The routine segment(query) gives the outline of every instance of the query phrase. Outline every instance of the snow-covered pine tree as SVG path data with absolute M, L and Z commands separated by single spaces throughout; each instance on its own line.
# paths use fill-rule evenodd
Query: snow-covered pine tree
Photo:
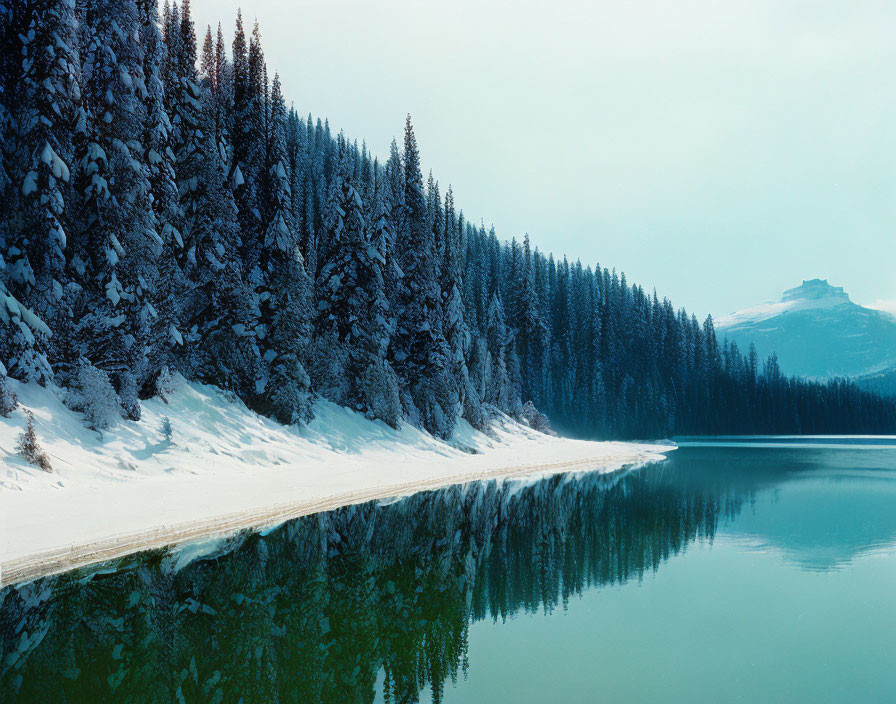
M 393 198 L 390 181 L 374 159 L 372 170 L 372 204 L 368 221 L 367 239 L 373 255 L 368 262 L 372 269 L 367 286 L 367 301 L 371 325 L 368 338 L 375 343 L 367 348 L 371 358 L 367 365 L 367 394 L 375 416 L 393 425 L 401 413 L 399 381 L 389 358 L 389 350 L 397 323 L 395 311 L 394 296 L 403 277 L 403 273 L 398 265 L 395 248 L 396 242 L 395 228 L 392 222 Z
M 249 110 L 249 70 L 248 49 L 240 10 L 237 11 L 236 27 L 232 44 L 232 108 L 228 117 L 227 124 L 232 146 L 232 154 L 228 176 L 228 182 L 238 204 L 248 197 L 243 195 L 246 189 L 246 176 L 244 172 L 247 167 L 249 144 L 247 125 Z
M 590 395 L 587 402 L 592 419 L 593 426 L 603 435 L 606 431 L 606 392 L 604 378 L 604 366 L 601 354 L 603 331 L 603 307 L 601 303 L 599 268 L 597 268 L 593 282 L 594 297 L 591 302 L 590 309 L 586 311 L 590 324 L 588 328 L 589 337 L 588 342 L 589 362 L 586 374 L 589 384 Z M 529 367 L 541 375 L 541 389 L 546 388 L 546 380 L 543 375 L 544 363 L 542 359 L 540 364 Z M 543 344 L 542 349 L 547 349 L 547 344 Z
M 482 287 L 483 263 L 482 258 L 479 254 L 481 245 L 481 240 L 478 230 L 470 223 L 465 223 L 465 248 L 463 255 L 465 274 L 462 279 L 463 283 L 462 291 L 465 307 L 466 321 L 474 337 L 480 337 L 480 331 L 479 292 Z
M 262 314 L 260 306 L 264 301 L 267 288 L 262 257 L 265 234 L 262 197 L 262 183 L 265 178 L 269 100 L 267 73 L 262 51 L 259 26 L 256 22 L 247 50 L 241 17 L 238 13 L 237 29 L 233 44 L 233 103 L 232 116 L 228 123 L 228 131 L 233 145 L 229 181 L 237 208 L 240 238 L 240 255 L 243 280 L 251 295 L 252 314 L 256 320 L 242 333 L 253 346 L 255 359 L 246 371 L 256 375 L 246 392 L 250 401 L 256 402 L 267 386 L 268 381 L 266 365 L 258 340 L 268 333 L 266 327 L 258 322 Z
M 313 281 L 316 277 L 317 271 L 317 251 L 318 243 L 317 238 L 319 215 L 317 208 L 315 179 L 319 177 L 319 160 L 316 156 L 315 145 L 315 134 L 312 117 L 309 113 L 305 122 L 304 152 L 301 159 L 302 169 L 302 179 L 300 191 L 294 195 L 301 201 L 302 210 L 300 248 L 304 258 L 306 271 Z
M 145 119 L 143 139 L 144 160 L 148 167 L 152 196 L 151 209 L 153 229 L 162 242 L 158 265 L 158 280 L 156 288 L 155 305 L 158 314 L 152 329 L 152 349 L 158 359 L 154 366 L 160 370 L 166 366 L 174 369 L 178 362 L 176 351 L 183 343 L 178 314 L 178 298 L 185 286 L 177 255 L 183 248 L 183 240 L 177 228 L 180 220 L 179 197 L 175 169 L 176 158 L 172 149 L 171 124 L 165 105 L 165 88 L 164 81 L 167 52 L 160 28 L 156 0 L 137 0 L 140 22 L 140 37 L 144 47 L 143 74 L 144 85 L 140 95 L 145 107 Z M 149 394 L 151 390 L 144 385 L 143 394 Z
M 304 183 L 306 176 L 306 161 L 305 142 L 306 132 L 304 122 L 292 107 L 287 113 L 285 134 L 286 146 L 287 171 L 289 176 L 289 186 L 290 206 L 295 222 L 298 237 L 299 247 L 304 259 L 304 222 L 305 218 Z M 311 273 L 306 271 L 310 277 Z
M 514 382 L 515 353 L 512 347 L 513 341 L 513 331 L 506 326 L 504 307 L 496 291 L 492 295 L 486 314 L 487 325 L 486 334 L 486 346 L 488 354 L 488 366 L 486 372 L 485 395 L 484 400 L 503 411 L 518 417 L 522 410 L 519 391 Z
M 174 166 L 177 176 L 177 201 L 169 217 L 165 253 L 171 259 L 165 263 L 168 269 L 165 286 L 175 298 L 188 291 L 187 276 L 195 257 L 194 230 L 196 220 L 203 217 L 202 186 L 199 175 L 205 167 L 205 135 L 200 124 L 202 115 L 202 97 L 196 70 L 196 52 L 195 33 L 188 0 L 186 0 L 181 11 L 176 4 L 166 13 L 165 42 L 167 48 L 164 93 L 170 118 L 169 149 L 174 156 Z M 170 346 L 184 345 L 183 332 L 178 324 L 169 330 Z M 172 303 L 172 309 L 177 310 L 178 306 Z
M 326 210 L 325 228 L 316 288 L 317 300 L 315 315 L 315 350 L 314 369 L 323 393 L 338 402 L 393 425 L 398 422 L 400 411 L 397 379 L 386 358 L 391 333 L 383 273 L 388 230 L 368 228 L 363 201 L 354 184 L 354 151 L 339 135 L 340 159 L 331 187 Z
M 322 185 L 322 189 L 332 178 L 338 165 L 339 154 L 338 141 L 332 138 L 331 130 L 329 124 L 328 119 L 324 119 L 323 123 L 318 117 L 316 128 L 316 147 L 321 155 L 324 178 Z M 326 197 L 326 193 L 322 191 L 322 203 Z
M 428 225 L 430 229 L 433 243 L 433 251 L 437 261 L 436 267 L 440 282 L 443 276 L 444 250 L 445 246 L 444 239 L 444 216 L 438 182 L 434 178 L 432 171 L 430 170 L 427 178 L 426 195 L 428 214 Z
M 549 363 L 549 357 L 551 349 L 551 327 L 548 313 L 550 297 L 548 268 L 548 260 L 536 247 L 534 252 L 532 267 L 538 307 L 544 327 L 543 332 L 542 355 L 538 370 L 539 383 L 536 406 L 542 413 L 546 411 L 552 383 L 551 376 L 551 367 Z
M 377 177 L 375 208 L 378 214 L 374 216 L 374 227 L 388 229 L 389 246 L 386 253 L 388 268 L 385 273 L 386 294 L 390 304 L 392 326 L 395 330 L 398 301 L 399 280 L 403 277 L 397 245 L 398 232 L 404 221 L 404 171 L 400 152 L 397 145 L 397 141 L 393 139 L 390 146 L 390 155 L 383 168 L 383 174 Z
M 452 414 L 458 402 L 449 379 L 450 352 L 441 328 L 441 290 L 435 250 L 435 243 L 425 196 L 416 140 L 409 115 L 406 120 L 403 161 L 404 167 L 404 196 L 402 224 L 399 234 L 400 267 L 404 273 L 397 296 L 397 327 L 392 357 L 406 394 L 404 400 L 408 415 L 436 436 L 448 437 L 457 418 Z
M 225 42 L 222 27 L 219 22 L 217 30 L 217 37 L 214 50 L 214 69 L 215 79 L 212 87 L 216 116 L 214 124 L 216 140 L 221 161 L 229 167 L 232 156 L 232 148 L 229 127 L 229 121 L 233 111 L 233 95 L 234 91 L 233 72 L 233 66 L 227 59 Z
M 230 74 L 232 70 L 227 58 L 222 24 L 219 22 L 217 28 L 217 32 L 214 50 L 215 74 L 215 81 L 213 85 L 215 95 L 216 94 L 228 92 L 228 89 L 232 90 L 232 86 L 230 83 Z
M 17 17 L 7 3 L 0 3 L 0 414 L 7 417 L 14 409 L 13 394 L 7 389 L 6 378 L 10 369 L 20 364 L 20 375 L 26 378 L 49 370 L 49 364 L 36 348 L 35 331 L 28 326 L 19 310 L 21 303 L 14 298 L 8 288 L 9 271 L 6 260 L 16 231 L 19 210 L 18 189 L 13 181 L 14 167 L 14 143 L 15 123 L 11 109 L 15 86 L 19 84 L 17 45 L 21 33 L 15 21 Z
M 217 64 L 215 52 L 215 43 L 212 34 L 211 25 L 208 25 L 203 44 L 200 62 L 200 74 L 210 79 L 210 89 L 214 94 L 217 90 Z
M 441 253 L 440 280 L 443 296 L 447 301 L 449 291 L 455 286 L 462 288 L 463 273 L 461 267 L 463 234 L 461 230 L 462 224 L 458 221 L 453 190 L 450 184 L 445 196 L 443 223 L 443 230 L 440 236 L 442 242 Z
M 165 47 L 165 58 L 162 68 L 162 81 L 165 88 L 165 107 L 172 125 L 171 138 L 175 143 L 180 140 L 176 106 L 174 101 L 177 99 L 178 93 L 169 89 L 179 83 L 179 77 L 184 70 L 181 64 L 182 48 L 180 10 L 177 0 L 173 0 L 173 5 L 165 0 L 160 20 L 161 30 Z
M 190 11 L 190 0 L 185 0 L 181 11 L 175 2 L 168 16 L 165 33 L 165 41 L 167 48 L 165 80 L 165 97 L 172 127 L 172 147 L 177 159 L 178 180 L 183 181 L 181 174 L 181 164 L 195 152 L 201 105 L 199 83 L 196 67 L 197 52 L 195 30 Z M 192 191 L 182 183 L 179 183 L 181 200 Z
M 405 183 L 405 176 L 403 160 L 398 145 L 397 140 L 393 139 L 390 145 L 390 155 L 385 165 L 386 177 L 390 187 L 392 198 L 393 216 L 392 214 L 393 225 L 397 232 L 404 227 Z
M 2 25 L 3 75 L 0 81 L 0 130 L 2 138 L 3 164 L 0 185 L 3 189 L 3 222 L 0 226 L 0 291 L 8 303 L 0 316 L 7 327 L 0 349 L 7 372 L 22 379 L 48 379 L 53 375 L 46 354 L 56 346 L 51 339 L 50 327 L 68 330 L 71 326 L 71 312 L 64 294 L 67 235 L 66 208 L 71 196 L 72 130 L 78 119 L 81 96 L 76 22 L 74 0 L 51 2 L 26 2 L 0 9 Z
M 200 192 L 196 194 L 198 208 L 192 221 L 185 223 L 185 244 L 188 254 L 186 274 L 189 284 L 183 298 L 185 327 L 191 355 L 190 370 L 201 379 L 235 391 L 248 402 L 256 391 L 256 383 L 263 375 L 263 362 L 259 353 L 256 335 L 259 314 L 252 289 L 245 280 L 240 253 L 240 234 L 237 209 L 232 192 L 226 183 L 227 165 L 221 160 L 214 132 L 215 98 L 206 82 L 201 87 L 203 111 L 200 124 L 203 140 L 200 151 L 202 157 L 197 176 Z
M 15 142 L 14 138 L 16 125 L 13 114 L 15 87 L 20 84 L 21 65 L 17 51 L 20 45 L 20 23 L 24 18 L 17 15 L 9 2 L 3 1 L 0 5 L 0 280 L 5 288 L 7 271 L 4 256 L 8 256 L 8 251 L 13 231 L 13 221 L 18 209 L 17 187 L 13 183 Z
M 477 398 L 482 402 L 486 399 L 486 385 L 489 369 L 488 352 L 486 342 L 486 313 L 489 299 L 488 294 L 489 285 L 488 272 L 489 260 L 484 229 L 471 227 L 469 231 L 466 274 L 463 279 L 465 303 L 465 312 L 473 322 L 471 326 L 472 341 L 467 359 L 469 377 Z
M 238 210 L 242 244 L 243 266 L 250 286 L 256 288 L 261 285 L 259 262 L 264 235 L 264 225 L 261 210 L 260 187 L 264 176 L 267 145 L 268 83 L 261 42 L 259 24 L 255 23 L 246 55 L 237 55 L 244 51 L 245 40 L 242 36 L 242 23 L 238 15 L 237 37 L 234 41 L 234 103 L 231 136 L 234 147 L 233 173 L 231 182 Z
M 385 261 L 383 268 L 384 289 L 388 308 L 386 317 L 391 336 L 396 328 L 396 297 L 403 273 L 399 267 L 396 249 L 395 199 L 389 165 L 382 170 L 374 159 L 373 172 L 373 197 L 369 207 L 368 219 L 370 230 L 370 240 L 382 255 Z
M 317 245 L 319 250 L 326 245 L 320 241 L 323 231 L 329 192 L 335 170 L 329 162 L 330 142 L 329 126 L 324 124 L 318 117 L 314 131 L 314 161 L 312 169 L 315 193 L 315 211 L 317 219 L 315 223 L 315 228 L 318 235 Z
M 366 142 L 362 142 L 359 166 L 358 188 L 362 196 L 362 200 L 369 209 L 374 199 L 374 191 L 375 183 L 374 164 L 370 154 L 367 149 Z
M 275 73 L 271 94 L 268 138 L 265 169 L 260 187 L 262 224 L 264 235 L 258 262 L 261 276 L 258 299 L 260 317 L 257 329 L 258 343 L 266 369 L 260 383 L 255 388 L 256 407 L 268 412 L 285 425 L 310 419 L 310 380 L 301 362 L 308 345 L 311 330 L 308 322 L 310 307 L 311 284 L 305 271 L 299 245 L 299 234 L 292 206 L 290 173 L 286 149 L 287 116 L 279 79 Z
M 513 296 L 512 314 L 508 323 L 516 330 L 516 349 L 520 360 L 522 383 L 525 399 L 533 401 L 536 406 L 540 406 L 544 381 L 542 372 L 546 351 L 547 329 L 543 319 L 535 286 L 534 264 L 530 246 L 529 237 L 527 233 L 520 251 L 516 270 L 511 281 Z
M 177 313 L 181 327 L 179 343 L 184 345 L 184 370 L 189 376 L 235 390 L 245 398 L 254 391 L 255 380 L 260 374 L 260 361 L 255 340 L 257 316 L 251 293 L 244 283 L 239 250 L 240 242 L 236 208 L 231 190 L 225 185 L 226 173 L 216 129 L 218 122 L 218 103 L 207 76 L 201 82 L 196 70 L 195 32 L 187 3 L 175 22 L 171 21 L 166 32 L 169 72 L 166 93 L 177 128 L 174 148 L 179 189 L 179 219 L 172 233 L 174 243 L 170 250 L 175 259 L 175 273 L 183 279 L 177 298 Z
M 342 259 L 349 236 L 348 229 L 354 230 L 356 240 L 364 228 L 362 206 L 351 182 L 352 165 L 350 155 L 341 134 L 337 137 L 341 156 L 338 167 L 329 185 L 329 193 L 324 209 L 323 230 L 317 244 L 316 258 L 317 266 L 314 290 L 314 344 L 310 364 L 315 388 L 326 397 L 343 404 L 350 404 L 352 392 L 348 370 L 348 341 L 342 339 L 341 330 L 350 324 L 350 300 L 355 291 L 342 280 L 349 273 Z
M 153 304 L 158 273 L 157 259 L 162 244 L 153 226 L 149 173 L 142 141 L 146 119 L 144 97 L 144 48 L 140 40 L 140 19 L 135 0 L 97 0 L 89 4 L 83 18 L 82 82 L 87 119 L 81 122 L 76 136 L 78 163 L 77 187 L 79 199 L 76 239 L 70 262 L 79 288 L 73 304 L 77 341 L 74 350 L 108 372 L 129 419 L 139 417 L 138 387 L 157 372 L 151 345 L 151 328 L 157 314 Z
M 458 411 L 474 427 L 483 428 L 485 420 L 479 396 L 470 379 L 467 361 L 471 351 L 471 334 L 466 322 L 465 308 L 461 291 L 463 287 L 461 252 L 463 248 L 461 231 L 462 223 L 458 223 L 455 207 L 453 191 L 450 185 L 445 198 L 444 217 L 442 271 L 441 285 L 444 310 L 443 329 L 450 352 L 450 378 L 454 386 L 454 393 L 459 405 Z
M 261 262 L 264 269 L 268 270 L 269 260 L 275 252 L 291 251 L 296 243 L 296 223 L 292 207 L 290 175 L 286 141 L 287 117 L 279 77 L 275 73 L 271 91 L 269 128 L 265 153 L 265 167 L 261 176 L 259 206 L 263 229 L 262 252 Z

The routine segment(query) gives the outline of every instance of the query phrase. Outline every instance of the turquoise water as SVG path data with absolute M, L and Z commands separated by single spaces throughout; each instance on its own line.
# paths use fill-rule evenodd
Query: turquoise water
M 527 483 L 482 483 L 422 494 L 389 504 L 368 504 L 296 520 L 264 535 L 245 534 L 202 550 L 160 551 L 0 592 L 0 702 L 112 701 L 331 702 L 409 701 L 480 702 L 896 702 L 896 438 L 686 438 L 666 462 L 625 474 L 558 477 Z

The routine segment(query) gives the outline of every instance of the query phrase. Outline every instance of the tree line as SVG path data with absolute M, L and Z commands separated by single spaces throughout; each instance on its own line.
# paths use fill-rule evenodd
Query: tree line
M 889 432 L 896 428 L 896 404 L 844 382 L 818 384 L 783 376 L 774 358 L 763 361 L 716 337 L 710 317 L 703 323 L 610 270 L 548 255 L 465 218 L 450 187 L 443 193 L 431 171 L 425 179 L 411 119 L 384 161 L 322 121 L 288 106 L 278 75 L 267 70 L 258 24 L 248 33 L 239 14 L 229 43 L 220 25 L 198 42 L 188 0 L 159 8 L 154 0 L 0 0 L 0 376 L 66 387 L 68 403 L 96 427 L 140 415 L 140 400 L 155 395 L 172 372 L 233 391 L 251 408 L 290 425 L 310 419 L 316 394 L 393 425 L 405 420 L 445 438 L 461 417 L 480 429 L 496 409 L 540 425 L 543 413 L 565 432 L 592 437 L 655 437 L 683 433 L 744 433 Z

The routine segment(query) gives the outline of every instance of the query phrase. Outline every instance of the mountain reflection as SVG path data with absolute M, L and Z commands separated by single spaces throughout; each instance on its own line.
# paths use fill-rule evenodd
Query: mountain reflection
M 157 551 L 121 561 L 113 571 L 76 572 L 6 589 L 0 595 L 0 699 L 5 702 L 373 702 L 379 674 L 386 702 L 414 702 L 425 688 L 439 702 L 444 686 L 468 671 L 468 625 L 479 619 L 504 619 L 518 612 L 552 611 L 587 588 L 639 579 L 700 537 L 713 538 L 722 520 L 736 516 L 755 491 L 757 476 L 743 482 L 667 462 L 628 474 L 554 477 L 527 484 L 487 482 L 416 495 L 387 505 L 365 504 L 295 520 L 265 535 L 248 533 L 229 540 L 225 548 L 176 570 L 178 553 Z

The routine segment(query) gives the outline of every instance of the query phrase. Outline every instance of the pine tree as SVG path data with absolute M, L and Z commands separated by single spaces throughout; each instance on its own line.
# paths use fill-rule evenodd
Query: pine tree
M 145 121 L 143 133 L 144 162 L 147 166 L 152 198 L 151 206 L 152 228 L 161 243 L 161 253 L 158 260 L 158 281 L 155 291 L 155 306 L 158 313 L 152 329 L 152 345 L 158 358 L 158 368 L 177 365 L 176 349 L 182 344 L 177 298 L 184 289 L 181 270 L 177 265 L 177 252 L 183 249 L 183 241 L 178 230 L 180 218 L 179 197 L 175 169 L 176 158 L 172 149 L 172 128 L 165 104 L 165 87 L 164 82 L 167 51 L 160 31 L 156 0 L 139 0 L 140 36 L 144 47 L 143 76 L 145 89 L 140 94 L 144 107 Z
M 522 248 L 519 254 L 518 269 L 512 276 L 512 286 L 514 303 L 509 323 L 517 332 L 517 348 L 522 368 L 522 384 L 526 399 L 540 405 L 544 383 L 541 373 L 546 352 L 547 329 L 541 314 L 540 305 L 536 291 L 534 266 L 528 234 L 526 234 Z
M 249 72 L 248 49 L 242 22 L 241 11 L 237 11 L 236 28 L 232 45 L 232 109 L 228 119 L 228 130 L 231 136 L 232 148 L 232 157 L 227 180 L 235 194 L 240 193 L 246 186 L 245 170 L 248 158 L 249 141 L 246 128 L 249 111 Z
M 260 186 L 264 177 L 267 140 L 268 85 L 258 23 L 254 26 L 247 54 L 239 55 L 245 46 L 240 19 L 238 15 L 237 37 L 234 41 L 234 119 L 231 132 L 234 148 L 234 157 L 232 185 L 239 214 L 240 229 L 242 234 L 242 261 L 251 287 L 256 288 L 261 284 L 259 261 L 265 232 L 261 211 Z
M 129 418 L 139 417 L 138 388 L 156 373 L 157 358 L 151 346 L 151 333 L 157 313 L 153 304 L 158 273 L 157 260 L 162 244 L 153 227 L 153 213 L 141 205 L 150 202 L 151 187 L 142 138 L 147 118 L 142 97 L 145 93 L 144 48 L 140 41 L 140 17 L 134 0 L 119 2 L 96 0 L 85 14 L 85 41 L 82 59 L 83 95 L 88 116 L 76 134 L 78 165 L 77 189 L 79 198 L 76 233 L 71 262 L 79 289 L 73 303 L 76 340 L 72 350 L 108 372 Z
M 7 372 L 22 379 L 44 380 L 53 377 L 46 353 L 56 358 L 51 329 L 70 330 L 71 312 L 64 291 L 66 281 L 67 216 L 66 209 L 71 198 L 72 132 L 80 116 L 80 75 L 74 1 L 62 0 L 54 3 L 26 3 L 22 8 L 1 10 L 4 28 L 2 41 L 4 69 L 0 102 L 0 127 L 3 139 L 3 222 L 0 226 L 0 288 L 9 302 L 0 316 L 8 327 L 0 348 Z
M 316 288 L 317 296 L 315 331 L 317 357 L 315 364 L 322 387 L 339 401 L 357 410 L 395 425 L 399 419 L 398 387 L 395 375 L 385 357 L 391 334 L 383 273 L 387 243 L 382 230 L 368 227 L 362 198 L 353 182 L 354 164 L 353 151 L 340 135 L 340 160 L 331 188 L 326 210 L 325 231 Z
M 214 52 L 214 71 L 215 79 L 212 87 L 216 115 L 214 124 L 216 140 L 220 159 L 225 165 L 229 165 L 232 157 L 231 151 L 229 118 L 233 113 L 233 97 L 234 91 L 233 68 L 227 59 L 222 27 L 219 22 Z
M 306 271 L 313 280 L 317 274 L 317 254 L 320 213 L 318 208 L 316 183 L 320 173 L 320 164 L 315 147 L 315 133 L 312 116 L 309 112 L 305 124 L 304 154 L 302 160 L 303 176 L 301 192 L 302 212 L 302 226 L 300 247 L 305 261 Z
M 265 375 L 265 386 L 257 385 L 256 394 L 260 397 L 256 403 L 262 410 L 267 405 L 265 399 L 270 397 L 270 413 L 283 423 L 290 424 L 310 419 L 310 380 L 300 360 L 308 344 L 311 329 L 308 323 L 310 287 L 299 246 L 300 237 L 291 205 L 290 180 L 286 150 L 286 112 L 278 77 L 275 73 L 271 96 L 270 125 L 261 193 L 261 208 L 264 236 L 259 261 L 261 271 L 260 296 L 259 344 L 264 361 L 270 366 Z
M 395 368 L 407 393 L 405 403 L 407 412 L 430 432 L 444 437 L 450 434 L 456 419 L 452 414 L 458 403 L 448 378 L 450 352 L 441 328 L 441 295 L 435 253 L 435 243 L 423 187 L 418 148 L 409 115 L 406 122 L 403 162 L 404 166 L 404 196 L 402 224 L 399 233 L 400 266 L 404 274 L 397 298 L 397 327 L 393 352 Z
M 394 138 L 390 145 L 390 156 L 385 165 L 386 177 L 389 183 L 392 200 L 392 223 L 397 233 L 404 230 L 405 215 L 405 176 L 404 163 L 397 142 Z
M 214 71 L 215 75 L 214 90 L 215 94 L 226 94 L 232 90 L 232 86 L 229 81 L 231 69 L 226 56 L 226 51 L 222 26 L 219 21 L 217 29 L 217 36 L 214 51 Z
M 404 223 L 404 170 L 396 140 L 393 139 L 390 148 L 390 155 L 383 169 L 383 173 L 377 176 L 375 208 L 373 219 L 374 227 L 381 232 L 385 243 L 385 254 L 387 261 L 387 268 L 384 273 L 386 293 L 390 306 L 390 316 L 391 326 L 394 331 L 397 323 L 398 294 L 401 280 L 404 274 L 400 267 L 397 243 L 398 233 Z
M 297 230 L 294 213 L 292 209 L 291 186 L 286 149 L 286 112 L 279 77 L 275 74 L 271 94 L 270 127 L 266 146 L 265 165 L 261 186 L 260 209 L 264 234 L 263 241 L 264 252 L 263 263 L 276 251 L 290 251 L 296 246 Z
M 486 368 L 484 400 L 501 410 L 507 410 L 511 408 L 512 402 L 512 393 L 507 360 L 509 346 L 512 340 L 511 334 L 506 325 L 503 305 L 496 291 L 492 296 L 486 314 L 486 347 L 488 355 L 488 363 Z
M 215 50 L 215 43 L 212 34 L 211 26 L 208 25 L 203 45 L 200 68 L 202 75 L 210 80 L 210 88 L 213 93 L 217 92 L 217 62 Z
M 178 128 L 175 146 L 177 175 L 179 184 L 179 222 L 173 233 L 177 246 L 172 248 L 177 275 L 183 279 L 178 312 L 184 334 L 171 334 L 187 347 L 185 368 L 191 376 L 235 390 L 249 398 L 261 373 L 255 334 L 257 314 L 251 293 L 245 284 L 239 251 L 240 242 L 236 208 L 231 191 L 225 184 L 225 165 L 221 158 L 216 130 L 217 102 L 207 77 L 201 85 L 196 70 L 195 35 L 187 4 L 165 33 L 169 51 L 169 85 L 165 87 Z
M 462 217 L 460 224 L 456 215 L 453 190 L 449 185 L 445 200 L 442 257 L 442 295 L 444 306 L 444 333 L 450 352 L 450 379 L 453 386 L 453 394 L 459 405 L 457 412 L 475 427 L 480 428 L 484 427 L 485 417 L 481 408 L 481 400 L 471 381 L 467 363 L 471 350 L 471 334 L 466 322 L 465 304 L 461 292 L 463 285 L 461 254 L 463 247 L 461 239 Z
M 287 114 L 285 134 L 287 167 L 289 179 L 289 204 L 295 221 L 300 251 L 304 260 L 305 256 L 304 244 L 305 222 L 305 215 L 304 184 L 307 177 L 307 169 L 305 141 L 306 132 L 304 122 L 292 107 Z

